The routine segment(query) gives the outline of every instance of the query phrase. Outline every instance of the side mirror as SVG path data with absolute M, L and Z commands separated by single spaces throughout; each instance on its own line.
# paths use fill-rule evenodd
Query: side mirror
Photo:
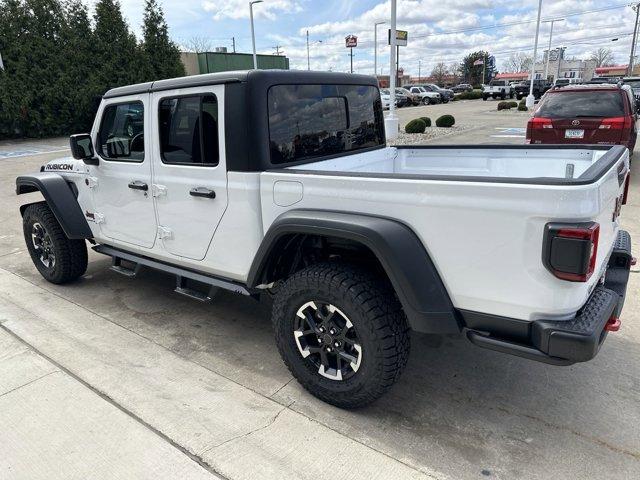
M 99 160 L 95 155 L 92 140 L 89 134 L 76 134 L 70 136 L 70 147 L 73 158 L 81 160 L 88 165 L 99 165 Z

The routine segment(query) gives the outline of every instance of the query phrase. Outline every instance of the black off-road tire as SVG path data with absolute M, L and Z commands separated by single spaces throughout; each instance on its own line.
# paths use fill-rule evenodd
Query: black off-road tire
M 27 248 L 34 264 L 42 276 L 48 281 L 55 284 L 64 284 L 77 279 L 86 272 L 88 260 L 86 244 L 84 240 L 72 240 L 67 237 L 49 207 L 44 203 L 37 203 L 28 206 L 25 210 L 23 216 L 23 231 Z M 55 257 L 55 261 L 52 266 L 47 266 L 41 261 L 40 254 L 37 250 L 32 239 L 33 226 L 36 222 L 40 224 L 50 239 L 51 249 Z
M 354 266 L 338 263 L 321 263 L 301 270 L 285 281 L 276 295 L 273 306 L 272 319 L 277 345 L 285 363 L 293 375 L 305 389 L 323 401 L 347 409 L 362 407 L 378 399 L 397 381 L 406 365 L 410 349 L 409 330 L 404 312 L 390 285 L 372 273 Z M 360 368 L 349 377 L 342 380 L 329 379 L 320 374 L 317 367 L 307 358 L 303 358 L 294 337 L 294 324 L 298 310 L 302 305 L 311 302 L 326 302 L 336 307 L 348 317 L 358 336 L 362 350 Z

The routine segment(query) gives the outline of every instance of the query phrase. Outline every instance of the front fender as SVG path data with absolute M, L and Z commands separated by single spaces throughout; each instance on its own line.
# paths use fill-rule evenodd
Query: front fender
M 49 207 L 60 224 L 67 237 L 71 239 L 91 239 L 93 235 L 85 217 L 72 190 L 65 179 L 60 174 L 49 172 L 40 172 L 35 174 L 20 176 L 16 179 L 16 195 L 40 191 Z M 27 205 L 23 205 L 20 209 L 22 215 Z
M 247 282 L 251 288 L 264 282 L 263 274 L 279 243 L 278 240 L 291 233 L 316 235 L 342 238 L 358 242 L 371 250 L 383 267 L 396 292 L 411 326 L 414 330 L 427 333 L 459 333 L 460 329 L 455 311 L 447 291 L 435 267 L 421 241 L 408 226 L 392 219 L 367 215 L 325 211 L 303 210 L 291 210 L 279 216 L 270 227 L 265 236 L 252 263 Z

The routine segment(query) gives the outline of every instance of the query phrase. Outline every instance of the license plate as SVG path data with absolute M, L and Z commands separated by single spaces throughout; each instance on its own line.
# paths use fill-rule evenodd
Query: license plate
M 567 129 L 565 132 L 565 138 L 577 139 L 581 139 L 584 138 L 584 130 L 582 129 Z

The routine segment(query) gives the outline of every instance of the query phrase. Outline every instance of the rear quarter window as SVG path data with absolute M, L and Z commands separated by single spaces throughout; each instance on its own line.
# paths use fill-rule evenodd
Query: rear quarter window
M 535 115 L 541 117 L 554 118 L 589 117 L 617 117 L 626 115 L 624 107 L 623 97 L 620 91 L 559 91 L 561 92 L 548 93 Z
M 268 97 L 270 148 L 271 164 L 278 165 L 307 161 L 331 155 L 335 155 L 385 145 L 385 140 L 382 109 L 378 88 L 367 85 L 276 85 L 269 88 Z

